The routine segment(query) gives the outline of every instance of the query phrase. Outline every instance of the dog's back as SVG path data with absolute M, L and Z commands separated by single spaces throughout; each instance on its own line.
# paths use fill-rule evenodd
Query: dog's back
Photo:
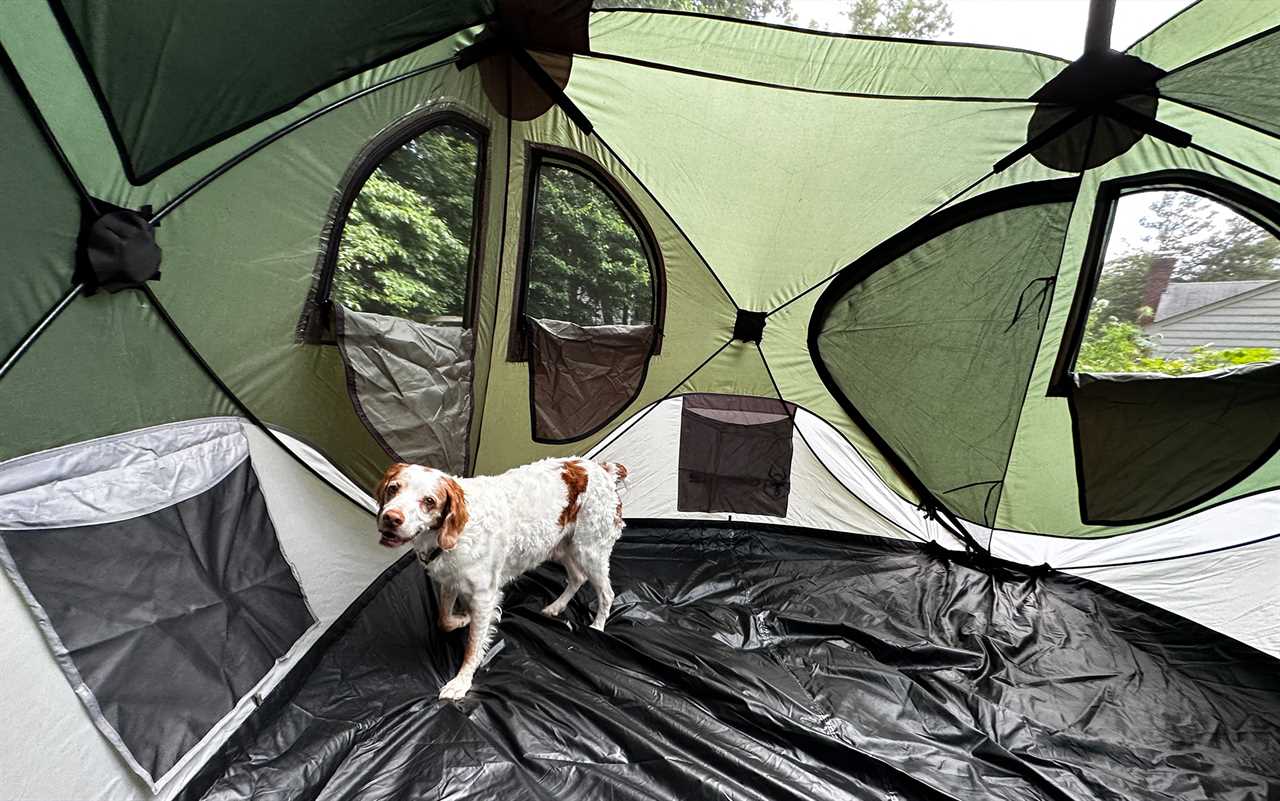
M 499 475 L 459 480 L 468 499 L 471 518 L 466 529 L 486 532 L 485 538 L 463 536 L 460 547 L 470 542 L 474 548 L 501 550 L 503 583 L 549 559 L 560 561 L 568 547 L 584 553 L 590 563 L 607 558 L 623 527 L 619 487 L 626 474 L 625 466 L 572 457 L 546 459 L 506 471 Z

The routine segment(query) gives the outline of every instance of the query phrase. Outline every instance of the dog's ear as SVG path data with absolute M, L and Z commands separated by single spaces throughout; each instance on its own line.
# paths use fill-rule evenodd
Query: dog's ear
M 442 479 L 443 498 L 441 505 L 441 522 L 439 527 L 438 544 L 441 549 L 450 550 L 457 546 L 462 530 L 470 518 L 464 493 L 461 486 L 452 478 L 446 477 Z
M 396 463 L 387 468 L 375 489 L 374 494 L 374 498 L 380 506 L 384 505 L 388 499 L 385 496 L 388 485 L 399 476 L 401 472 L 410 465 L 403 463 Z

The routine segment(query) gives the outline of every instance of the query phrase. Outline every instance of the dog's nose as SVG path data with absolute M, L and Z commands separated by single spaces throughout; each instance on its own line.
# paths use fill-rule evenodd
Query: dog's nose
M 397 528 L 403 524 L 404 520 L 404 516 L 402 512 L 394 509 L 389 509 L 383 513 L 382 518 L 384 527 L 391 529 Z

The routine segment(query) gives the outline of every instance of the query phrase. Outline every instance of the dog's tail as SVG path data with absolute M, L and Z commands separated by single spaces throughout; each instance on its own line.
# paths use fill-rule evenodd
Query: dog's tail
M 625 481 L 629 473 L 627 467 L 621 463 L 600 461 L 600 465 L 614 480 L 616 489 L 620 492 L 626 485 Z M 620 496 L 616 508 L 614 524 L 617 532 L 621 532 L 625 525 L 623 517 L 623 505 Z
M 629 474 L 628 468 L 621 463 L 600 461 L 599 464 L 613 478 L 618 489 L 623 489 L 626 485 L 625 481 Z

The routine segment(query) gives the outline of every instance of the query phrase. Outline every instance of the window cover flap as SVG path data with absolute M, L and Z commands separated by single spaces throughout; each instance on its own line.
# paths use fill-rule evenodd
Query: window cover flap
M 541 442 L 564 442 L 586 437 L 603 427 L 636 398 L 643 383 L 653 343 L 654 329 L 652 325 L 620 325 L 580 326 L 570 322 L 529 318 L 532 350 L 529 362 L 531 411 L 534 439 Z
M 468 463 L 467 446 L 472 407 L 473 351 L 473 331 L 467 328 L 421 324 L 385 315 L 357 312 L 337 305 L 338 342 L 347 372 L 348 388 L 357 412 L 369 430 L 395 458 L 429 465 L 454 473 L 465 473 Z
M 1266 365 L 1191 376 L 1140 374 L 1079 375 L 1077 390 L 1070 395 L 1082 521 L 1090 524 L 1116 525 L 1146 522 L 1184 511 L 1222 492 L 1269 459 L 1280 445 L 1280 365 Z
M 12 460 L 0 466 L 0 502 L 6 527 L 0 530 L 0 563 L 27 603 L 58 664 L 99 730 L 154 791 L 177 765 L 266 674 L 315 621 L 290 566 L 284 558 L 247 452 L 247 441 L 238 421 L 214 419 L 152 428 Z M 34 511 L 11 520 L 10 512 L 20 506 Z M 40 515 L 49 516 L 45 528 L 35 526 Z

